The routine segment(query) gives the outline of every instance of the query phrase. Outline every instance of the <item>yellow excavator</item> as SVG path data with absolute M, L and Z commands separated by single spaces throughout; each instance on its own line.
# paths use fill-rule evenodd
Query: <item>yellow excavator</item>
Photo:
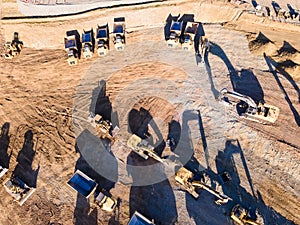
M 147 141 L 142 139 L 138 136 L 134 134 L 128 139 L 127 144 L 128 148 L 129 147 L 135 152 L 142 157 L 142 158 L 147 159 L 150 157 L 160 162 L 163 162 L 163 160 L 158 156 L 154 150 L 154 147 L 150 145 Z
M 196 199 L 200 196 L 199 195 L 196 191 L 197 188 L 204 189 L 218 198 L 215 202 L 218 205 L 224 204 L 228 202 L 231 198 L 218 192 L 209 186 L 202 182 L 194 179 L 195 175 L 190 171 L 183 167 L 181 167 L 177 172 L 175 175 L 175 180 L 180 184 L 180 188 L 187 191 L 189 193 Z
M 21 50 L 23 46 L 23 42 L 19 40 L 18 32 L 14 32 L 14 36 L 12 41 L 10 42 L 6 42 L 5 45 L 5 52 L 2 56 L 7 59 L 11 59 L 20 54 Z
M 115 142 L 115 137 L 119 131 L 120 130 L 118 126 L 116 126 L 112 131 L 112 124 L 110 121 L 106 120 L 104 120 L 102 116 L 98 114 L 94 115 L 96 116 L 89 115 L 89 119 L 92 124 L 96 129 L 98 136 L 102 139 L 106 139 L 110 140 L 112 144 Z
M 238 204 L 234 206 L 231 212 L 230 217 L 234 222 L 234 224 L 239 225 L 261 225 L 254 220 L 248 216 L 248 212 Z

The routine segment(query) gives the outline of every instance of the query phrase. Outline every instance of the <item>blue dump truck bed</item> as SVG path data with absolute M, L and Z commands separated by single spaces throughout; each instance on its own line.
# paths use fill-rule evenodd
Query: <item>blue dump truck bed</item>
M 114 28 L 113 33 L 123 33 L 124 31 L 123 30 L 123 26 L 121 25 L 115 25 Z
M 98 30 L 96 38 L 107 38 L 107 34 L 106 30 L 102 29 L 103 30 Z
M 82 36 L 82 43 L 88 42 L 92 42 L 92 38 L 91 33 L 83 33 Z
M 71 39 L 66 39 L 65 37 L 65 48 L 67 48 L 76 47 L 75 40 Z
M 181 22 L 173 22 L 171 26 L 170 30 L 180 31 L 181 29 Z
M 68 181 L 68 185 L 70 186 L 82 195 L 86 197 L 87 198 L 93 193 L 96 188 L 97 185 L 96 182 L 81 172 L 82 171 L 77 170 L 70 180 Z
M 135 212 L 129 222 L 128 225 L 155 225 L 152 222 L 142 215 L 140 213 L 136 212 Z

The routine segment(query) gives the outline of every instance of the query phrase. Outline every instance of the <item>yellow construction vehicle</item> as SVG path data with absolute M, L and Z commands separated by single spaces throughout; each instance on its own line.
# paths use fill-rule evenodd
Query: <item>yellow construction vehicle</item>
M 108 51 L 110 46 L 109 45 L 109 28 L 107 23 L 106 25 L 100 26 L 98 25 L 97 31 L 96 32 L 97 50 L 99 56 L 103 56 L 107 54 Z
M 102 116 L 98 114 L 94 115 L 96 116 L 91 115 L 90 114 L 89 119 L 93 126 L 95 127 L 99 137 L 102 139 L 106 139 L 110 140 L 112 144 L 114 143 L 115 139 L 115 137 L 119 131 L 120 130 L 118 126 L 116 126 L 112 131 L 112 124 L 110 121 L 106 120 L 104 120 Z
M 154 150 L 154 147 L 150 145 L 147 141 L 142 139 L 138 136 L 134 134 L 128 139 L 127 144 L 128 148 L 129 147 L 135 152 L 142 157 L 142 158 L 147 159 L 150 157 L 160 162 L 163 162 L 163 160 L 158 156 Z
M 67 60 L 69 65 L 76 65 L 78 64 L 79 52 L 78 47 L 79 41 L 77 40 L 80 39 L 80 35 L 78 39 L 78 37 L 77 38 L 73 31 L 69 31 L 68 30 L 67 35 L 64 39 L 65 49 L 68 55 L 68 59 Z
M 182 49 L 185 50 L 191 50 L 194 46 L 194 42 L 195 36 L 197 32 L 199 25 L 199 23 L 193 22 L 187 22 L 186 29 L 185 27 L 184 34 L 184 42 L 182 44 Z
M 175 179 L 180 185 L 180 188 L 187 191 L 189 193 L 196 199 L 200 196 L 199 195 L 196 191 L 197 188 L 204 189 L 218 198 L 215 202 L 215 203 L 219 205 L 227 203 L 231 198 L 218 192 L 209 186 L 202 182 L 197 180 L 195 180 L 195 175 L 190 171 L 183 167 L 176 172 Z
M 257 122 L 265 124 L 268 123 L 275 123 L 279 115 L 279 108 L 275 106 L 270 105 L 261 103 L 257 104 L 256 103 L 251 97 L 232 91 L 230 91 L 225 88 L 220 91 L 219 98 L 220 101 L 225 103 L 228 105 L 232 105 L 237 106 L 237 110 L 240 117 Z M 234 101 L 236 98 L 238 101 Z
M 261 225 L 254 220 L 248 216 L 248 212 L 238 204 L 234 206 L 231 212 L 230 217 L 234 222 L 234 224 L 239 225 Z
M 207 36 L 201 36 L 199 42 L 199 53 L 201 56 L 203 60 L 205 55 L 209 50 L 210 48 L 210 45 L 209 40 Z
M 82 35 L 82 45 L 83 57 L 86 58 L 91 58 L 93 54 L 95 41 L 94 36 L 93 29 L 92 29 L 88 31 L 84 31 Z
M 169 47 L 173 48 L 178 46 L 180 42 L 180 39 L 182 31 L 182 22 L 176 21 L 173 20 L 170 27 L 170 35 L 168 41 L 167 39 L 167 43 L 168 47 Z
M 125 17 L 121 17 L 117 18 L 114 18 L 113 31 L 113 35 L 114 37 L 113 42 L 116 50 L 121 51 L 119 50 L 124 50 L 125 42 L 126 44 L 125 33 Z
M 23 42 L 19 40 L 19 37 L 17 32 L 14 32 L 14 36 L 12 42 L 6 42 L 5 45 L 5 52 L 2 56 L 7 59 L 11 59 L 20 54 L 21 50 L 23 46 Z

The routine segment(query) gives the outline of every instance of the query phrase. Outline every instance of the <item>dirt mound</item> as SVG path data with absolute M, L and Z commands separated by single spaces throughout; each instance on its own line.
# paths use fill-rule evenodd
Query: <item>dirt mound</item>
M 289 60 L 286 60 L 278 62 L 277 67 L 278 70 L 280 71 L 284 71 L 290 75 L 292 79 L 297 80 L 299 80 L 300 78 L 300 65 L 291 60 L 287 59 Z
M 285 40 L 281 48 L 277 51 L 278 55 L 279 56 L 283 57 L 285 56 L 289 56 L 289 57 L 293 56 L 298 53 L 300 52 L 296 49 L 290 44 L 286 41 Z
M 263 55 L 263 53 L 266 53 L 267 55 L 272 54 L 275 52 L 276 52 L 276 47 L 274 43 L 262 33 L 260 31 L 259 34 L 257 36 L 249 35 L 248 38 L 249 42 L 248 47 L 249 45 L 249 50 L 254 54 L 259 55 Z

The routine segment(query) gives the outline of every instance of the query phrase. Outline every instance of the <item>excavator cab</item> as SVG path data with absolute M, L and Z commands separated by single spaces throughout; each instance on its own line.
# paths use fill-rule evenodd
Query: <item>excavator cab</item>
M 243 208 L 238 204 L 234 206 L 231 212 L 230 217 L 234 222 L 234 224 L 241 225 L 261 225 L 258 223 L 254 220 L 248 216 L 248 214 L 247 210 Z

